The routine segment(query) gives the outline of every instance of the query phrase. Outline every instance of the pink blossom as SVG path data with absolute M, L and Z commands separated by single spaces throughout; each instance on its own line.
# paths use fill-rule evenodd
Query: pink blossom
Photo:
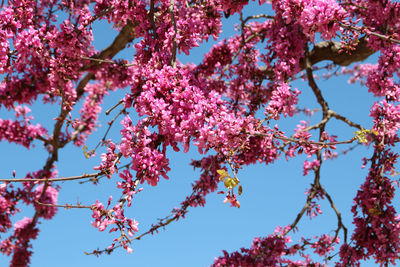
M 310 170 L 316 170 L 320 165 L 320 164 L 319 160 L 315 159 L 314 160 L 310 162 L 311 161 L 304 161 L 303 166 L 303 175 L 306 176 Z
M 286 84 L 281 84 L 276 87 L 273 92 L 272 96 L 265 113 L 268 117 L 270 116 L 275 119 L 279 119 L 279 115 L 282 113 L 286 118 L 287 115 L 292 116 L 294 115 L 296 109 L 295 106 L 298 100 L 297 97 L 300 93 L 297 89 L 293 90 Z
M 14 235 L 18 237 L 21 240 L 27 241 L 30 239 L 36 239 L 36 238 L 38 234 L 38 229 L 33 227 L 31 224 L 32 222 L 32 218 L 30 218 L 24 217 L 23 219 L 19 221 L 14 224 Z
M 40 202 L 34 204 L 35 208 L 40 216 L 46 219 L 50 219 L 55 215 L 57 211 L 57 207 L 55 206 L 51 206 L 41 205 L 40 203 L 52 205 L 56 205 L 57 203 L 58 195 L 58 191 L 50 185 L 46 186 L 46 188 L 44 193 L 43 195 L 43 190 L 45 187 L 43 184 L 36 187 L 33 194 L 34 194 L 35 201 L 36 201 Z

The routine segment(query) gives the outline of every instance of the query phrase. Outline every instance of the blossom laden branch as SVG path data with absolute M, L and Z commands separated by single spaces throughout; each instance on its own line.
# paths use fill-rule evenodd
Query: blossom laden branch
M 399 144 L 400 112 L 398 105 L 400 94 L 397 78 L 400 65 L 400 57 L 397 3 L 370 1 L 368 8 L 330 0 L 282 1 L 272 0 L 274 16 L 265 14 L 243 17 L 243 9 L 248 1 L 143 1 L 139 3 L 103 0 L 89 5 L 72 1 L 24 1 L 17 6 L 6 6 L 0 13 L 0 71 L 6 76 L 0 86 L 0 106 L 17 111 L 15 104 L 32 104 L 43 95 L 43 104 L 59 102 L 60 110 L 49 135 L 39 126 L 31 129 L 28 116 L 14 124 L 25 122 L 23 130 L 3 121 L 0 127 L 0 139 L 27 146 L 37 138 L 49 153 L 43 168 L 36 172 L 27 174 L 25 179 L 1 179 L 0 232 L 11 231 L 13 217 L 21 201 L 35 208 L 34 216 L 17 222 L 9 238 L 0 242 L 0 252 L 13 255 L 12 266 L 28 266 L 31 240 L 37 237 L 39 219 L 51 219 L 59 208 L 91 208 L 94 221 L 92 226 L 103 232 L 107 227 L 120 234 L 105 251 L 95 250 L 93 254 L 110 253 L 120 246 L 130 253 L 133 240 L 137 240 L 185 217 L 190 207 L 205 206 L 206 195 L 217 190 L 221 181 L 228 190 L 225 201 L 237 207 L 239 203 L 232 189 L 237 188 L 240 196 L 238 170 L 243 166 L 256 163 L 271 164 L 284 155 L 288 158 L 305 154 L 312 159 L 303 163 L 303 175 L 313 172 L 313 181 L 304 204 L 290 226 L 282 228 L 267 236 L 255 239 L 250 249 L 229 253 L 215 260 L 215 266 L 270 266 L 287 265 L 302 266 L 325 264 L 336 255 L 330 256 L 342 230 L 345 238 L 339 253 L 341 265 L 358 265 L 361 259 L 373 258 L 379 263 L 388 265 L 397 261 L 400 250 L 398 215 L 391 204 L 394 196 L 393 183 L 386 175 L 394 172 L 398 157 L 394 147 Z M 200 177 L 192 186 L 192 191 L 179 207 L 140 235 L 136 235 L 138 222 L 123 214 L 141 188 L 137 188 L 139 183 L 147 182 L 155 187 L 162 176 L 167 179 L 170 166 L 168 150 L 180 151 L 182 146 L 184 154 L 194 146 L 205 156 L 191 165 L 202 170 Z M 383 100 L 373 104 L 370 114 L 374 126 L 369 130 L 330 109 L 331 101 L 325 99 L 312 74 L 317 69 L 331 71 L 330 66 L 321 68 L 315 65 L 324 60 L 343 66 L 366 59 L 376 51 L 380 51 L 378 64 L 369 73 L 363 72 L 369 92 Z M 375 153 L 364 164 L 370 163 L 369 173 L 356 196 L 352 210 L 356 228 L 349 242 L 342 216 L 328 192 L 322 185 L 321 169 L 325 160 L 337 158 L 336 145 L 354 143 L 372 144 Z M 96 184 L 100 177 L 106 176 L 110 179 L 119 172 L 117 188 L 123 191 L 115 203 L 110 196 L 107 206 L 98 201 L 92 206 L 56 204 L 60 181 L 87 180 Z M 85 156 L 94 156 L 99 145 L 105 145 L 107 152 L 101 154 L 97 173 L 58 178 L 55 164 L 62 149 L 71 143 L 83 148 Z M 294 129 L 295 133 L 288 138 L 280 122 L 282 117 L 298 115 L 299 90 L 291 84 L 302 70 L 322 113 L 322 118 L 313 126 L 302 120 Z M 336 215 L 337 225 L 334 236 L 324 234 L 314 240 L 305 237 L 291 246 L 288 233 L 295 230 L 305 214 L 312 218 L 322 212 L 318 201 L 325 197 Z M 213 37 L 217 41 L 222 29 L 222 14 L 240 14 L 240 34 L 214 45 L 201 64 L 177 64 L 177 52 L 190 54 L 191 49 Z M 125 97 L 107 111 L 106 115 L 123 103 L 123 108 L 110 122 L 104 135 L 93 151 L 87 151 L 86 140 L 98 124 L 104 96 L 113 91 L 125 88 Z M 106 18 L 119 33 L 106 49 L 95 52 L 92 31 L 93 21 Z M 358 129 L 350 140 L 338 141 L 336 135 L 326 132 L 326 128 L 336 122 L 333 118 L 344 123 L 346 127 Z M 106 140 L 111 127 L 120 115 L 124 115 L 119 140 Z M 132 62 L 112 59 L 130 44 L 133 56 Z M 69 19 L 57 21 L 54 12 L 58 7 Z M 324 259 L 315 264 L 309 257 L 307 249 Z M 291 260 L 295 254 L 304 258 L 304 262 Z M 256 115 L 263 111 L 266 118 L 260 122 Z M 129 163 L 121 167 L 119 163 L 123 156 Z M 73 117 L 82 102 L 79 119 Z M 319 133 L 318 139 L 310 134 L 311 129 Z M 319 36 L 322 42 L 314 44 L 315 36 Z M 342 43 L 331 41 L 340 36 Z M 351 26 L 352 21 L 364 26 Z M 134 113 L 135 121 L 128 116 Z M 315 46 L 308 52 L 308 45 Z
M 400 44 L 400 40 L 395 39 L 387 35 L 379 34 L 381 33 L 374 32 L 365 27 L 358 27 L 349 25 L 342 23 L 339 24 L 344 28 L 357 31 L 369 35 L 378 37 L 384 40 L 395 43 Z

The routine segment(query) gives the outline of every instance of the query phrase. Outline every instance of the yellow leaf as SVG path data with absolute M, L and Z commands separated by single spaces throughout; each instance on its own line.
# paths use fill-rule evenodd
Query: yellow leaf
M 238 194 L 241 195 L 242 193 L 242 189 L 243 191 L 241 184 L 238 189 Z
M 361 130 L 354 132 L 355 136 L 361 144 L 362 143 L 366 143 L 368 142 L 366 137 L 367 135 L 373 133 L 369 130 L 365 129 L 361 129 Z
M 239 182 L 239 180 L 235 178 L 230 178 L 230 177 L 226 179 L 224 183 L 226 188 L 229 189 L 231 189 L 237 186 Z
M 85 156 L 85 158 L 89 159 L 91 155 L 92 151 L 88 151 L 88 148 L 85 144 L 82 148 L 84 156 Z
M 223 169 L 219 169 L 221 170 L 217 170 L 217 172 L 220 176 L 220 181 L 224 180 L 226 177 L 229 177 L 229 175 L 227 171 Z
M 378 210 L 374 208 L 370 208 L 368 211 L 370 215 L 375 216 L 377 216 L 381 214 L 381 211 Z
M 229 178 L 225 180 L 224 184 L 226 188 L 231 189 L 232 187 L 232 181 L 231 180 L 233 179 Z

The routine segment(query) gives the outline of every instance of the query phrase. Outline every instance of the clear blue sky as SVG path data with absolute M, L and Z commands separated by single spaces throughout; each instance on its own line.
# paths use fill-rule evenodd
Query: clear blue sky
M 232 208 L 222 203 L 224 195 L 211 194 L 207 199 L 207 207 L 191 209 L 185 219 L 167 226 L 166 230 L 152 236 L 147 236 L 133 244 L 134 254 L 128 254 L 123 250 L 118 250 L 109 256 L 86 256 L 83 252 L 108 246 L 116 235 L 100 232 L 90 225 L 91 212 L 85 209 L 59 210 L 55 218 L 49 221 L 41 221 L 39 238 L 32 243 L 34 252 L 31 267 L 94 266 L 98 267 L 121 266 L 208 266 L 225 249 L 231 252 L 251 245 L 253 238 L 257 236 L 265 236 L 273 232 L 276 226 L 291 224 L 304 204 L 306 198 L 304 193 L 313 181 L 312 173 L 305 177 L 302 174 L 302 164 L 305 158 L 299 157 L 288 162 L 283 158 L 270 166 L 260 165 L 246 167 L 238 174 L 243 186 L 243 194 L 240 198 L 241 209 Z M 170 148 L 171 170 L 169 174 L 170 180 L 162 180 L 157 187 L 143 185 L 144 189 L 133 201 L 132 207 L 128 211 L 128 215 L 139 221 L 140 232 L 147 231 L 150 225 L 166 215 L 191 193 L 191 183 L 197 179 L 199 175 L 189 164 L 192 158 L 197 160 L 201 156 L 191 150 L 188 154 L 175 153 Z M 350 153 L 323 164 L 321 183 L 331 195 L 344 218 L 345 225 L 352 231 L 350 208 L 356 192 L 366 175 L 366 170 L 361 170 L 361 157 L 372 155 L 372 150 L 361 146 Z M 372 125 L 368 115 L 370 106 L 374 100 L 367 92 L 367 88 L 347 84 L 347 78 L 333 78 L 327 81 L 323 79 L 317 81 L 324 95 L 333 110 L 368 128 Z M 39 170 L 44 164 L 48 154 L 39 145 L 31 150 L 1 142 L 0 147 L 0 159 L 2 163 L 0 170 L 0 177 L 9 179 L 14 168 L 17 172 L 17 177 L 22 177 L 29 171 Z M 97 187 L 90 184 L 80 185 L 76 182 L 61 183 L 62 189 L 59 194 L 59 204 L 74 204 L 78 199 L 82 204 L 91 205 L 96 199 L 105 203 L 110 195 L 121 196 L 115 185 L 117 179 L 116 175 L 112 180 L 104 179 Z M 69 146 L 61 151 L 57 165 L 61 177 L 93 172 L 92 167 L 99 164 L 98 158 L 87 160 L 79 148 Z M 306 217 L 299 223 L 300 233 L 306 237 L 329 232 L 337 227 L 336 217 L 326 201 L 321 201 L 322 209 L 324 213 L 311 221 Z M 36 103 L 32 108 L 35 122 L 50 126 L 59 109 L 56 105 L 51 109 Z M 108 45 L 115 34 L 105 23 L 97 23 L 94 30 L 96 48 L 101 49 Z M 301 90 L 300 107 L 319 108 L 307 83 L 296 82 L 295 85 Z M 351 139 L 354 129 L 349 129 L 339 122 L 329 123 L 328 132 L 337 134 L 340 140 Z M 214 41 L 194 50 L 192 55 L 179 57 L 184 62 L 188 61 L 198 63 Z M 297 122 L 304 118 L 300 115 L 278 123 L 290 135 Z M 239 16 L 235 15 L 224 21 L 225 25 L 221 37 L 228 36 L 233 33 L 233 23 L 237 23 Z M 124 92 L 117 92 L 109 97 L 104 104 L 104 111 L 114 105 L 123 96 Z M 105 127 L 101 127 L 89 140 L 88 147 L 92 149 L 105 132 Z M 15 216 L 16 221 L 26 216 L 31 217 L 34 211 L 21 206 L 25 211 Z M 256 14 L 266 11 L 253 4 L 246 12 Z M 0 255 L 0 266 L 7 266 L 10 258 Z M 132 51 L 125 51 L 117 57 L 131 58 Z M 0 109 L 0 118 L 10 118 L 10 113 Z M 101 119 L 103 125 L 113 117 L 102 114 Z M 318 112 L 310 121 L 315 123 L 322 117 Z M 118 123 L 111 136 L 118 138 Z M 295 235 L 291 239 L 298 240 L 301 235 Z M 375 266 L 371 262 L 362 266 Z M 342 151 L 342 147 L 338 146 L 338 152 Z

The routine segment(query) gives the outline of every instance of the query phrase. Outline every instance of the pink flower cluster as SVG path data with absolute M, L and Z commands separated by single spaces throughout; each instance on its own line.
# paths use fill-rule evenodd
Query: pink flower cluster
M 366 85 L 369 89 L 369 92 L 371 92 L 376 96 L 386 96 L 387 100 L 400 102 L 400 86 L 398 82 L 395 82 L 394 75 L 400 73 L 398 70 L 400 66 L 400 55 L 399 57 L 400 49 L 398 46 L 390 46 L 385 48 L 379 60 L 376 70 L 369 73 Z
M 241 266 L 245 267 L 256 266 L 306 266 L 323 266 L 325 265 L 313 261 L 305 251 L 306 247 L 310 246 L 315 252 L 321 256 L 329 255 L 334 249 L 335 243 L 339 243 L 339 238 L 335 239 L 328 235 L 323 235 L 315 242 L 302 238 L 300 243 L 289 246 L 289 243 L 293 242 L 290 237 L 285 234 L 291 229 L 288 227 L 277 227 L 274 233 L 265 238 L 255 238 L 250 249 L 243 248 L 239 251 L 230 253 L 223 251 L 224 256 L 215 259 L 213 266 Z M 297 253 L 299 253 L 304 260 L 294 260 L 289 257 Z
M 224 256 L 219 258 L 215 259 L 213 266 L 217 267 L 224 266 L 241 266 L 245 267 L 256 266 L 278 266 L 279 263 L 282 263 L 282 255 L 284 255 L 287 248 L 286 243 L 290 241 L 290 237 L 286 237 L 284 238 L 277 235 L 271 235 L 265 238 L 255 238 L 250 249 L 246 249 L 242 248 L 241 253 L 237 252 L 229 253 L 223 250 Z M 292 265 L 295 266 L 301 266 L 299 265 Z M 264 255 L 266 256 L 259 256 Z
M 108 178 L 111 178 L 112 174 L 117 173 L 118 169 L 116 168 L 116 164 L 118 160 L 118 156 L 115 151 L 116 149 L 116 145 L 110 140 L 109 140 L 104 143 L 107 145 L 107 153 L 102 153 L 101 156 L 101 164 L 98 166 L 94 167 L 94 170 L 99 170 L 107 175 Z
M 269 102 L 266 108 L 265 115 L 270 118 L 277 120 L 279 120 L 279 114 L 283 114 L 285 116 L 293 116 L 296 110 L 296 105 L 298 101 L 298 96 L 301 92 L 296 89 L 292 90 L 287 83 L 283 83 L 276 86 L 273 91 Z
M 349 249 L 349 251 L 345 251 L 346 246 L 341 251 L 341 256 L 343 263 L 347 262 L 352 263 L 357 262 L 361 259 L 373 255 L 377 263 L 382 264 L 386 262 L 390 262 L 394 265 L 400 250 L 400 219 L 391 203 L 394 195 L 394 187 L 386 177 L 381 177 L 373 169 L 366 181 L 358 192 L 355 200 L 355 204 L 352 209 L 354 216 L 354 223 L 356 226 L 352 239 L 355 239 L 354 249 Z
M 314 160 L 310 162 L 311 161 L 304 161 L 303 166 L 303 175 L 306 176 L 308 174 L 310 170 L 313 170 L 319 167 L 320 165 L 320 164 L 319 160 L 315 159 Z
M 105 85 L 99 84 L 88 84 L 85 88 L 87 95 L 80 111 L 81 117 L 80 119 L 75 119 L 72 125 L 74 130 L 71 134 L 74 139 L 74 143 L 79 146 L 82 146 L 89 135 L 91 134 L 95 127 L 98 119 L 98 114 L 102 111 L 101 105 L 103 102 L 103 98 L 107 93 Z
M 34 197 L 34 202 L 35 200 L 34 206 L 39 216 L 44 218 L 46 219 L 50 219 L 55 215 L 57 211 L 57 207 L 51 205 L 56 205 L 57 203 L 58 195 L 58 191 L 50 185 L 46 186 L 42 184 L 36 187 L 33 193 Z M 43 193 L 44 188 L 46 188 L 44 192 Z
M 315 35 L 316 32 L 321 33 L 321 38 L 330 40 L 335 37 L 340 28 L 339 23 L 344 21 L 348 14 L 347 13 L 342 6 L 340 6 L 338 2 L 334 0 L 326 0 L 324 1 L 312 0 L 310 1 L 292 1 L 295 2 L 303 2 L 304 6 L 300 16 L 299 21 L 303 28 L 303 32 L 309 37 L 311 41 L 314 41 Z
M 7 190 L 7 186 L 11 187 L 12 189 L 12 185 L 8 185 L 3 183 L 4 184 L 0 184 L 0 232 L 2 233 L 6 233 L 11 226 L 12 225 L 11 220 L 10 218 L 16 214 L 20 210 L 16 207 L 17 201 L 17 196 L 16 192 L 9 190 Z
M 167 179 L 168 179 L 166 174 L 169 170 L 168 166 L 169 162 L 165 155 L 165 151 L 159 151 L 156 147 L 152 147 L 152 142 L 157 142 L 158 136 L 154 133 L 152 134 L 148 129 L 148 127 L 143 124 L 137 127 L 132 125 L 132 121 L 128 115 L 122 122 L 124 128 L 121 131 L 123 138 L 119 148 L 123 156 L 132 158 L 132 164 L 130 168 L 136 171 L 136 176 L 140 179 L 142 183 L 147 180 L 148 183 L 154 186 L 157 185 L 160 175 Z
M 366 79 L 370 74 L 371 73 L 375 72 L 377 68 L 377 64 L 371 64 L 365 63 L 367 64 L 355 64 L 352 68 L 348 68 L 344 67 L 342 69 L 341 74 L 345 74 L 352 75 L 348 81 L 351 84 L 358 82 L 360 82 L 361 86 L 366 84 Z
M 128 203 L 127 206 L 130 207 L 132 202 L 132 196 L 143 190 L 143 188 L 141 188 L 137 189 L 137 184 L 135 180 L 133 180 L 132 174 L 128 171 L 130 170 L 125 169 L 122 173 L 119 174 L 119 176 L 122 180 L 121 182 L 117 182 L 117 187 L 121 189 L 123 189 L 123 193 Z
M 12 245 L 13 256 L 10 265 L 11 267 L 26 266 L 30 263 L 30 256 L 32 255 L 32 251 L 28 250 L 32 247 L 28 242 L 32 239 L 36 239 L 39 231 L 32 223 L 32 218 L 26 217 L 19 221 L 14 224 L 14 232 L 13 236 L 5 241 L 5 243 L 9 242 L 13 239 L 16 239 L 15 243 Z
M 18 106 L 15 109 L 15 116 L 18 117 L 22 116 L 22 120 L 18 120 L 14 121 L 10 119 L 6 120 L 0 119 L 0 140 L 6 140 L 11 143 L 19 144 L 29 148 L 32 141 L 36 139 L 39 136 L 44 136 L 47 134 L 47 130 L 39 124 L 34 125 L 30 124 L 30 120 L 34 118 L 31 116 L 27 117 L 26 114 L 30 112 L 30 108 Z
M 334 251 L 334 243 L 339 244 L 340 241 L 339 238 L 335 238 L 335 239 L 328 235 L 324 234 L 321 236 L 320 236 L 318 240 L 311 245 L 311 247 L 315 249 L 315 253 L 316 253 L 321 256 L 325 256 L 325 255 L 330 253 Z
M 369 173 L 357 194 L 354 200 L 355 204 L 352 208 L 356 228 L 353 234 L 354 245 L 343 244 L 340 250 L 341 262 L 337 266 L 359 265 L 360 260 L 371 257 L 380 265 L 395 264 L 400 250 L 400 219 L 392 203 L 395 192 L 394 184 L 387 175 L 393 173 L 399 154 L 391 149 L 399 142 L 398 132 L 400 125 L 400 108 L 398 104 L 400 93 L 399 86 L 393 77 L 398 74 L 399 58 L 397 54 L 398 47 L 387 43 L 374 37 L 369 40 L 371 47 L 382 51 L 377 65 L 373 67 L 373 71 L 368 71 L 366 86 L 376 96 L 384 96 L 384 100 L 378 101 L 372 106 L 370 115 L 373 119 L 374 125 L 372 129 L 374 133 L 372 139 L 374 150 L 373 156 L 369 159 L 364 159 L 364 167 L 369 161 L 370 165 Z M 399 15 L 391 15 L 386 19 L 384 14 L 397 14 L 399 7 L 397 3 L 384 4 L 368 2 L 369 8 L 362 12 L 378 12 L 382 15 L 375 19 L 368 18 L 363 22 L 369 26 L 379 28 L 383 23 L 391 30 L 393 35 L 398 35 L 398 23 L 393 20 Z
M 127 233 L 129 237 L 133 237 L 134 233 L 139 231 L 138 226 L 139 223 L 135 220 L 126 218 L 123 208 L 122 209 L 123 202 L 118 203 L 111 209 L 106 209 L 103 204 L 96 200 L 95 204 L 91 208 L 93 213 L 92 216 L 93 219 L 92 226 L 99 229 L 99 231 L 103 231 L 110 225 L 115 226 L 108 231 L 111 233 L 119 230 L 121 233 L 121 238 L 114 238 L 112 245 L 108 246 L 108 250 L 112 250 L 116 243 L 120 243 L 128 253 L 133 252 L 129 245 L 130 241 L 126 234 Z M 111 201 L 111 196 L 107 204 L 110 205 Z

